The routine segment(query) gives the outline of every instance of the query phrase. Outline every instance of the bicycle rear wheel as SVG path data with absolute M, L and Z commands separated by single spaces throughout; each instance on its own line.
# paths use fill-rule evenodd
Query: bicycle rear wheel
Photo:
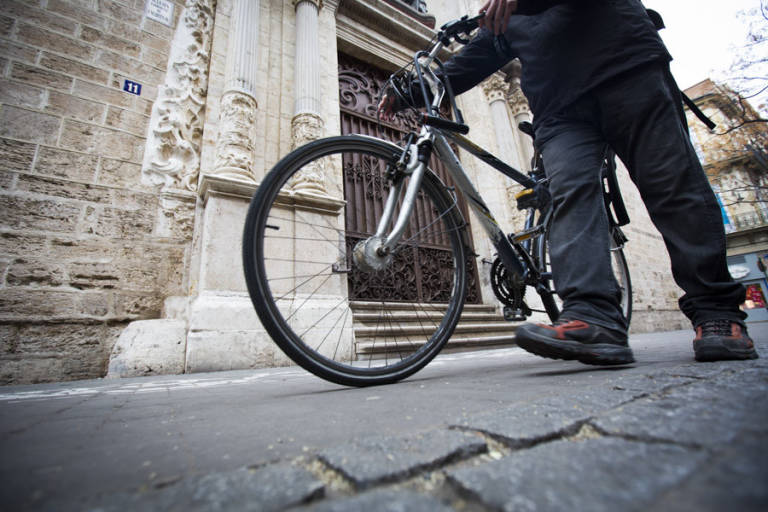
M 613 273 L 620 291 L 620 306 L 629 326 L 632 313 L 632 289 L 629 269 L 623 250 L 623 244 L 618 243 L 615 236 L 611 236 L 611 262 Z M 557 294 L 552 277 L 552 269 L 549 257 L 549 242 L 548 237 L 552 220 L 551 214 L 542 219 L 546 226 L 543 234 L 538 238 L 536 254 L 542 271 L 548 278 L 544 285 L 553 293 L 547 312 L 553 322 L 557 319 L 562 309 L 562 301 Z
M 351 231 L 346 227 L 363 206 L 343 202 L 342 184 L 358 178 L 367 180 L 366 194 L 386 197 L 388 182 L 384 175 L 388 164 L 396 162 L 402 149 L 389 143 L 368 137 L 350 135 L 317 140 L 290 153 L 267 175 L 251 201 L 245 224 L 243 247 L 244 270 L 249 293 L 260 320 L 273 340 L 293 361 L 321 378 L 344 385 L 361 386 L 391 383 L 413 374 L 434 358 L 452 334 L 462 310 L 466 292 L 466 266 L 464 222 L 453 197 L 433 172 L 426 172 L 409 224 L 393 254 L 374 269 L 354 256 L 353 250 L 359 241 L 370 238 L 383 212 L 376 201 L 361 201 L 366 208 L 368 232 Z M 431 257 L 422 258 L 422 266 L 432 266 L 441 279 L 429 301 L 400 304 L 398 316 L 392 314 L 392 301 L 400 298 L 387 295 L 386 290 L 396 284 L 410 283 L 414 288 L 427 286 L 419 274 L 423 269 L 409 267 L 408 261 L 416 251 L 427 251 Z

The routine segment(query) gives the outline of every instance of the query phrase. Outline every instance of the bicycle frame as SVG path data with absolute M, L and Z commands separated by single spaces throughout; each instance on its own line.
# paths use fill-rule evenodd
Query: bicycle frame
M 523 265 L 518 255 L 522 253 L 522 247 L 517 250 L 512 245 L 518 243 L 510 240 L 503 231 L 492 213 L 472 183 L 457 157 L 443 135 L 438 132 L 435 137 L 435 147 L 441 160 L 445 163 L 450 175 L 457 187 L 465 197 L 498 252 L 501 259 L 508 271 L 513 272 L 525 277 L 533 268 L 529 265 Z M 467 143 L 473 144 L 464 138 L 451 138 L 467 149 Z M 490 161 L 491 157 L 500 164 L 504 164 L 489 153 L 483 152 L 490 157 L 481 159 L 492 165 Z M 531 180 L 523 175 L 527 182 Z
M 426 171 L 428 158 L 433 148 L 446 167 L 454 182 L 476 214 L 508 271 L 527 278 L 532 271 L 539 278 L 539 272 L 531 262 L 527 252 L 519 243 L 507 237 L 472 182 L 446 139 L 448 137 L 473 155 L 527 188 L 535 187 L 537 182 L 510 166 L 461 135 L 424 124 L 416 142 L 411 142 L 404 150 L 403 155 L 409 155 L 403 174 L 411 177 L 403 199 L 400 212 L 391 231 L 386 234 L 388 228 L 392 223 L 392 217 L 405 180 L 396 180 L 387 199 L 382 217 L 374 237 L 383 241 L 378 249 L 380 256 L 389 253 L 399 241 L 408 223 L 423 176 Z M 427 107 L 430 112 L 437 112 L 445 94 L 446 89 L 430 67 L 445 44 L 439 39 L 430 52 L 419 52 L 414 59 L 414 64 L 420 79 L 425 100 L 427 96 L 423 83 L 427 81 L 433 94 L 433 102 Z

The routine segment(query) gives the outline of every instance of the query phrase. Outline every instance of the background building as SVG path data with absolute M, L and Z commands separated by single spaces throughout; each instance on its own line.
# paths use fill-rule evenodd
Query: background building
M 768 261 L 768 125 L 765 121 L 751 122 L 761 118 L 750 104 L 726 86 L 705 80 L 684 91 L 718 126 L 711 132 L 687 109 L 687 115 L 695 148 L 721 205 L 723 220 L 727 234 L 728 261 L 732 275 L 746 285 L 748 292 L 745 306 L 749 322 L 768 320 L 768 286 L 766 282 L 766 265 Z
M 248 200 L 266 171 L 295 146 L 322 136 L 371 130 L 373 110 L 382 80 L 428 43 L 436 26 L 480 7 L 480 0 L 126 0 L 4 0 L 0 18 L 0 383 L 84 378 L 105 375 L 112 354 L 113 374 L 165 373 L 253 367 L 286 363 L 260 327 L 246 292 L 240 262 L 240 235 Z M 688 323 L 677 310 L 678 291 L 670 276 L 666 252 L 625 172 L 619 173 L 631 218 L 627 251 L 635 293 L 633 329 L 639 331 L 684 327 Z M 525 170 L 533 149 L 515 125 L 531 116 L 512 65 L 458 100 L 472 130 L 469 137 Z M 504 224 L 517 226 L 518 214 L 510 197 L 517 191 L 509 180 L 468 156 L 460 154 L 473 180 Z M 475 302 L 497 308 L 487 277 L 492 248 L 472 218 L 477 272 Z

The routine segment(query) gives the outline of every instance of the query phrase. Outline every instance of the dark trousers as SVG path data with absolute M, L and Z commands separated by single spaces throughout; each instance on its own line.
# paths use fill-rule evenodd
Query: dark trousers
M 673 277 L 685 293 L 679 300 L 681 310 L 695 326 L 708 319 L 729 319 L 743 322 L 746 315 L 738 308 L 745 298 L 745 287 L 733 281 L 727 269 L 724 228 L 718 203 L 689 139 L 679 91 L 665 63 L 653 63 L 624 74 L 597 88 L 563 111 L 537 125 L 537 141 L 541 146 L 554 206 L 554 217 L 550 240 L 550 253 L 556 289 L 564 302 L 562 317 L 579 319 L 610 328 L 627 328 L 618 301 L 618 287 L 611 271 L 609 225 L 603 202 L 599 171 L 606 144 L 610 145 L 628 169 L 654 224 L 663 237 L 670 257 Z

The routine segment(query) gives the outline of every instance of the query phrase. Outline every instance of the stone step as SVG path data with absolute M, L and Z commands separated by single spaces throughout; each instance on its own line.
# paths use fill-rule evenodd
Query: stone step
M 388 311 L 384 314 L 377 312 L 354 313 L 355 321 L 361 324 L 377 324 L 394 322 L 399 323 L 404 323 L 424 321 L 440 322 L 444 316 L 444 312 L 434 311 L 419 312 L 407 311 Z M 495 312 L 468 312 L 464 311 L 460 318 L 460 322 L 474 322 L 472 323 L 486 322 L 505 321 L 502 316 Z
M 350 307 L 354 313 L 359 312 L 384 309 L 388 311 L 404 311 L 423 310 L 430 310 L 443 311 L 447 309 L 447 305 L 438 303 L 434 304 L 409 303 L 395 302 L 382 302 L 350 301 Z M 465 304 L 462 312 L 478 312 L 482 311 L 489 312 L 497 311 L 495 305 L 475 304 Z
M 351 303 L 354 319 L 354 327 L 356 343 L 356 351 L 359 357 L 386 358 L 387 354 L 400 356 L 416 349 L 420 344 L 415 345 L 407 338 L 433 334 L 435 324 L 443 318 L 447 305 L 436 304 L 388 303 L 355 301 Z M 516 325 L 505 320 L 494 305 L 468 304 L 464 308 L 458 325 L 443 351 L 451 352 L 497 348 L 514 344 L 514 333 Z
M 478 350 L 488 348 L 498 348 L 501 346 L 507 346 L 514 345 L 514 334 L 508 335 L 475 337 L 469 336 L 452 337 L 446 344 L 441 353 L 466 350 Z M 406 342 L 390 342 L 388 341 L 386 345 L 372 341 L 363 341 L 357 343 L 357 352 L 358 356 L 369 355 L 397 354 L 399 356 L 414 351 L 418 346 L 414 347 L 413 345 Z
M 361 327 L 355 326 L 354 330 L 356 339 L 363 339 L 378 336 L 388 337 L 414 335 L 431 335 L 434 331 L 434 325 L 424 325 L 417 323 L 407 323 L 405 324 L 393 324 L 381 325 L 374 327 Z M 476 323 L 460 322 L 454 331 L 454 336 L 458 334 L 468 334 L 481 335 L 491 333 L 501 333 L 514 332 L 514 326 L 502 319 L 500 322 L 492 322 Z

